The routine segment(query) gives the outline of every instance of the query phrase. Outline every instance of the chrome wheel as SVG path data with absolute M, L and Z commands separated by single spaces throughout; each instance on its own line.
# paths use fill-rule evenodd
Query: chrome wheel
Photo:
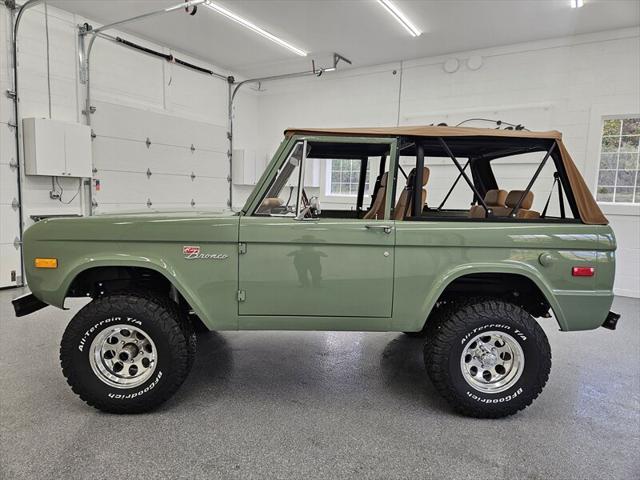
M 518 381 L 524 369 L 524 355 L 520 344 L 509 334 L 499 331 L 488 331 L 475 336 L 465 346 L 462 353 L 460 363 L 463 376 L 466 382 L 476 390 L 486 393 L 499 393 L 508 389 Z
M 90 364 L 95 375 L 103 382 L 110 386 L 117 388 L 133 388 L 141 385 L 149 379 L 155 370 L 157 362 L 156 346 L 151 339 L 142 329 L 129 325 L 120 324 L 108 328 L 99 333 L 92 342 L 89 353 Z

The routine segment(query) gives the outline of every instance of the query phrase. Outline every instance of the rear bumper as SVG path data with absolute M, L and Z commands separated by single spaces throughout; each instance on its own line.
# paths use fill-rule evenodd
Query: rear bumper
M 621 316 L 618 314 L 611 311 L 610 311 L 602 325 L 602 327 L 612 330 L 616 330 L 617 323 Z
M 49 305 L 36 298 L 32 293 L 29 293 L 13 300 L 12 303 L 13 304 L 16 317 L 21 317 L 30 314 L 43 308 Z

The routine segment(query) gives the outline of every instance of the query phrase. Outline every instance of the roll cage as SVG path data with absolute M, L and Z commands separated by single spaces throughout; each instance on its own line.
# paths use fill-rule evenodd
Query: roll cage
M 400 157 L 415 157 L 415 173 L 406 187 L 414 199 L 402 219 L 410 221 L 440 220 L 445 221 L 483 221 L 554 222 L 581 222 L 578 210 L 556 140 L 550 138 L 490 136 L 435 136 L 431 137 L 402 135 L 393 138 L 377 136 L 349 137 L 328 134 L 324 135 L 291 135 L 284 141 L 243 210 L 242 214 L 255 214 L 260 201 L 273 183 L 273 177 L 287 157 L 302 141 L 307 145 L 302 161 L 309 159 L 351 159 L 360 161 L 359 176 L 354 218 L 363 218 L 368 209 L 364 207 L 365 195 L 365 177 L 371 156 L 379 159 L 379 170 L 373 189 L 372 204 L 384 173 L 388 168 L 391 198 L 395 200 L 400 176 L 408 180 L 409 176 L 400 163 Z M 508 215 L 497 216 L 485 201 L 486 193 L 499 188 L 491 163 L 502 158 L 537 152 L 542 154 L 536 170 Z M 425 166 L 425 157 L 448 159 L 457 170 L 457 175 L 444 198 L 437 207 L 422 206 L 421 198 L 423 181 L 422 174 Z M 542 215 L 538 218 L 517 218 L 524 201 L 549 160 L 555 167 L 553 186 Z M 484 218 L 463 217 L 457 210 L 445 210 L 445 204 L 460 181 L 466 183 L 471 191 L 470 205 L 484 207 Z M 557 186 L 560 217 L 546 217 L 546 211 L 553 192 Z M 392 200 L 390 215 L 394 216 L 394 204 Z M 332 211 L 325 211 L 327 216 L 332 216 Z M 567 216 L 568 209 L 574 218 Z M 459 158 L 467 159 L 462 164 Z M 427 214 L 438 213 L 436 217 Z

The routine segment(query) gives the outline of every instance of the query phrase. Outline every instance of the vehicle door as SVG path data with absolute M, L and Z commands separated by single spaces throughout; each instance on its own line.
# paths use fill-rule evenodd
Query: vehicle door
M 366 220 L 354 214 L 352 218 L 330 218 L 309 215 L 313 201 L 310 195 L 318 190 L 312 184 L 310 172 L 305 170 L 309 146 L 307 139 L 301 138 L 292 144 L 288 152 L 283 152 L 281 165 L 269 180 L 269 188 L 254 201 L 253 209 L 240 219 L 239 241 L 241 254 L 239 258 L 239 311 L 241 326 L 243 316 L 390 317 L 392 313 L 394 250 L 395 232 L 393 222 L 389 220 L 389 205 L 384 218 Z M 395 158 L 396 139 L 358 139 L 358 142 L 387 144 L 391 159 Z M 323 188 L 324 178 L 320 178 L 319 189 Z

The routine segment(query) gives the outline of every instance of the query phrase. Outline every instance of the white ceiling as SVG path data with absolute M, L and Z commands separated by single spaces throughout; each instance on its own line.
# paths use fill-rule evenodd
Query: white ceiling
M 570 9 L 568 0 L 395 0 L 395 4 L 425 33 L 414 39 L 374 0 L 219 0 L 218 3 L 311 54 L 307 57 L 300 57 L 202 6 L 193 18 L 182 11 L 175 12 L 129 24 L 122 30 L 184 52 L 241 75 L 252 77 L 308 69 L 313 58 L 326 67 L 330 53 L 337 52 L 352 60 L 354 66 L 363 66 L 542 39 L 635 26 L 640 24 L 640 0 L 585 0 L 584 8 Z M 49 0 L 50 4 L 92 19 L 98 25 L 112 22 L 164 7 L 179 4 L 180 0 Z

